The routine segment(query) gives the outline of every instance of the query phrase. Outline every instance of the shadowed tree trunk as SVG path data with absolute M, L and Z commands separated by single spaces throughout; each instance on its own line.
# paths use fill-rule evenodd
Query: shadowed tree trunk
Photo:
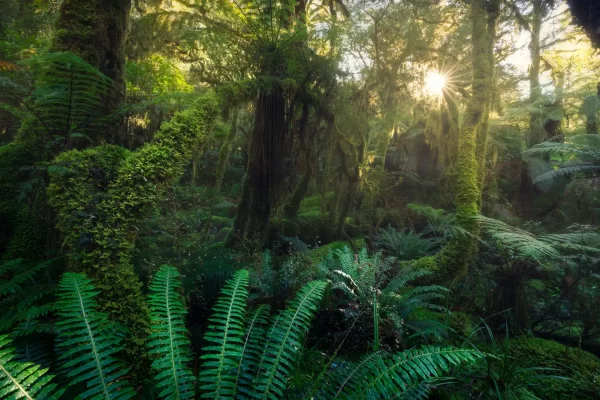
M 245 247 L 249 250 L 260 248 L 265 244 L 267 239 L 271 213 L 281 198 L 282 185 L 285 174 L 285 158 L 288 128 L 287 118 L 288 110 L 284 89 L 277 83 L 270 89 L 261 89 L 255 107 L 255 124 L 250 140 L 246 178 L 244 184 L 242 198 L 232 233 L 227 242 L 230 247 Z
M 125 98 L 125 78 L 124 74 L 125 58 L 125 47 L 130 18 L 132 0 L 64 0 L 60 9 L 60 15 L 56 25 L 56 31 L 51 47 L 52 51 L 66 51 L 75 53 L 114 81 L 113 89 L 106 99 L 106 111 L 110 112 L 122 104 Z

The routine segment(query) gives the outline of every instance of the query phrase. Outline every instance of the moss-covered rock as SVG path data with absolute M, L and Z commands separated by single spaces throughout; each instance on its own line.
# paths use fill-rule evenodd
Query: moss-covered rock
M 553 375 L 562 375 L 569 380 L 550 379 L 544 380 L 542 384 L 534 386 L 530 389 L 542 399 L 553 400 L 567 400 L 600 399 L 600 359 L 592 354 L 578 349 L 566 346 L 554 341 L 524 336 L 510 340 L 509 350 L 511 355 L 519 366 L 524 368 L 535 367 L 551 368 L 560 370 L 560 372 L 552 371 L 546 373 Z

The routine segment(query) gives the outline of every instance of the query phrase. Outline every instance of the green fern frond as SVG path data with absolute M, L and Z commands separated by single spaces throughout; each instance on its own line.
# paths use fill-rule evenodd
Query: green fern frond
M 7 262 L 0 266 L 0 274 L 3 278 L 0 284 L 0 296 L 5 296 L 11 294 L 16 293 L 21 291 L 24 283 L 28 282 L 35 285 L 36 276 L 47 268 L 51 261 L 48 261 L 36 264 L 37 263 L 27 263 L 20 259 L 15 259 Z
M 435 378 L 449 371 L 451 367 L 456 366 L 463 362 L 474 363 L 483 356 L 480 352 L 472 350 L 448 347 L 444 348 L 432 346 L 424 346 L 418 349 L 413 349 L 392 355 L 379 357 L 372 357 L 362 364 L 360 370 L 355 369 L 353 375 L 346 380 L 337 390 L 335 398 L 354 399 L 377 398 L 388 398 L 395 397 L 413 387 L 420 382 Z
M 410 282 L 424 277 L 431 276 L 433 272 L 423 269 L 402 268 L 399 272 L 382 291 L 383 294 L 391 294 L 396 292 L 403 288 Z
M 600 170 L 600 165 L 594 165 L 578 164 L 580 165 L 567 166 L 547 172 L 537 176 L 533 181 L 534 184 L 542 183 L 543 182 L 552 181 L 560 177 L 569 176 L 576 173 L 589 172 L 596 171 Z
M 541 262 L 546 259 L 553 259 L 560 256 L 559 252 L 552 246 L 540 240 L 533 234 L 525 230 L 511 226 L 501 221 L 482 216 L 478 216 L 474 218 L 481 226 L 485 230 L 491 235 L 495 242 L 502 247 L 508 250 L 518 256 L 526 258 L 530 257 L 536 261 Z
M 186 311 L 179 292 L 181 286 L 180 275 L 176 268 L 164 265 L 159 270 L 154 277 L 150 286 L 150 293 L 148 301 L 151 313 L 152 329 L 149 346 L 151 355 L 155 357 L 152 367 L 156 373 L 155 382 L 160 391 L 159 396 L 164 399 L 188 399 L 194 396 L 194 377 L 187 365 L 191 360 L 190 353 L 190 343 L 184 319 Z
M 236 380 L 236 386 L 239 392 L 249 394 L 249 389 L 253 380 L 256 375 L 257 368 L 261 361 L 265 347 L 265 337 L 267 330 L 268 320 L 270 309 L 269 305 L 261 305 L 250 314 L 247 324 L 241 358 L 241 364 L 238 370 Z
M 262 362 L 262 369 L 253 383 L 253 397 L 264 399 L 277 399 L 283 397 L 286 386 L 286 379 L 293 367 L 293 364 L 302 348 L 302 340 L 307 331 L 328 283 L 324 281 L 315 281 L 309 283 L 302 288 L 286 310 L 279 314 L 275 328 L 271 330 Z
M 203 390 L 202 397 L 216 399 L 223 397 L 232 398 L 236 392 L 237 373 L 239 368 L 243 349 L 244 326 L 246 314 L 246 304 L 248 293 L 249 274 L 247 270 L 238 270 L 231 279 L 227 281 L 213 309 L 214 313 L 209 320 L 213 324 L 208 327 L 204 339 L 211 344 L 203 348 L 205 354 L 200 358 L 204 360 L 199 379 L 202 384 L 201 389 Z
M 0 398 L 8 400 L 27 399 L 27 400 L 42 399 L 59 399 L 64 390 L 57 390 L 57 385 L 51 382 L 53 376 L 46 374 L 47 370 L 42 368 L 38 365 L 27 362 L 19 362 L 15 360 L 16 357 L 12 348 L 8 347 L 11 343 L 8 335 L 0 335 Z
M 123 350 L 115 325 L 109 322 L 107 315 L 96 310 L 97 304 L 95 298 L 99 293 L 91 282 L 85 275 L 76 273 L 65 273 L 60 281 L 57 305 L 59 319 L 56 323 L 59 338 L 58 347 L 62 353 L 60 358 L 64 363 L 64 368 L 69 371 L 67 375 L 71 380 L 72 385 L 84 383 L 88 389 L 78 396 L 83 399 L 124 399 L 133 397 L 134 393 L 132 389 L 123 378 L 127 370 L 122 365 L 115 357 L 115 354 Z

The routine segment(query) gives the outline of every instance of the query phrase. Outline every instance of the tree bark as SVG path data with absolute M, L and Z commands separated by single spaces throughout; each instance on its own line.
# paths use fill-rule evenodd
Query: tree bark
M 73 52 L 113 80 L 114 84 L 113 89 L 106 99 L 106 109 L 109 113 L 123 103 L 126 94 L 125 87 L 125 47 L 130 18 L 131 0 L 64 0 L 60 9 L 60 15 L 56 25 L 56 31 L 51 48 L 52 51 Z

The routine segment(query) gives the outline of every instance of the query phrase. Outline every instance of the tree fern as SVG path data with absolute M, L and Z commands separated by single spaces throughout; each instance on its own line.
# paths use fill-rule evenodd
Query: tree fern
M 265 355 L 262 361 L 262 369 L 253 383 L 253 397 L 262 399 L 267 398 L 274 399 L 281 398 L 286 387 L 286 378 L 293 367 L 293 363 L 302 348 L 302 339 L 309 328 L 314 314 L 327 286 L 327 281 L 314 281 L 304 286 L 299 292 L 286 310 L 279 315 L 276 326 L 272 329 L 267 341 Z
M 55 399 L 60 398 L 64 390 L 57 390 L 57 385 L 51 382 L 53 376 L 46 374 L 47 370 L 42 368 L 38 365 L 27 362 L 23 363 L 15 360 L 15 355 L 13 349 L 9 347 L 10 341 L 7 335 L 0 335 L 0 398 L 8 400 L 17 399 Z
M 95 298 L 98 293 L 92 283 L 83 274 L 71 273 L 65 273 L 60 281 L 57 308 L 60 318 L 56 324 L 59 335 L 58 347 L 62 353 L 61 358 L 64 362 L 64 368 L 69 371 L 67 375 L 71 380 L 72 385 L 83 383 L 88 388 L 78 396 L 83 399 L 122 399 L 131 398 L 134 392 L 123 379 L 126 372 L 121 363 L 116 360 L 115 354 L 122 350 L 120 338 L 117 334 L 115 325 L 109 322 L 106 314 L 96 310 L 97 304 Z
M 185 308 L 178 291 L 181 287 L 180 276 L 176 268 L 164 265 L 160 268 L 153 279 L 150 288 L 149 304 L 151 312 L 152 330 L 150 337 L 150 354 L 155 357 L 152 367 L 156 373 L 155 379 L 156 385 L 160 390 L 160 397 L 166 399 L 185 399 L 192 398 L 194 394 L 193 386 L 194 382 L 194 377 L 187 365 L 190 361 L 190 344 L 184 320 Z
M 25 66 L 31 71 L 36 80 L 35 84 L 36 88 L 32 95 L 30 110 L 46 132 L 55 139 L 62 137 L 83 138 L 87 140 L 93 140 L 92 131 L 101 127 L 101 118 L 105 114 L 104 99 L 112 84 L 111 80 L 75 54 L 66 52 L 56 52 L 33 57 L 24 62 Z
M 224 397 L 229 398 L 233 397 L 236 392 L 237 373 L 240 363 L 243 350 L 243 343 L 246 303 L 248 295 L 248 289 L 249 275 L 247 270 L 238 270 L 231 279 L 227 281 L 213 309 L 214 313 L 209 320 L 211 324 L 204 338 L 210 345 L 204 347 L 205 354 L 201 357 L 204 361 L 200 375 L 201 389 L 203 390 L 202 397 L 216 399 Z
M 387 398 L 396 397 L 424 381 L 438 377 L 449 371 L 452 366 L 456 366 L 463 362 L 473 363 L 482 357 L 482 353 L 472 350 L 448 347 L 444 348 L 432 346 L 424 346 L 418 349 L 413 349 L 391 355 L 374 354 L 367 357 L 356 367 L 341 372 L 350 372 L 341 381 L 341 385 L 336 388 L 329 388 L 327 398 L 355 399 L 376 398 Z

